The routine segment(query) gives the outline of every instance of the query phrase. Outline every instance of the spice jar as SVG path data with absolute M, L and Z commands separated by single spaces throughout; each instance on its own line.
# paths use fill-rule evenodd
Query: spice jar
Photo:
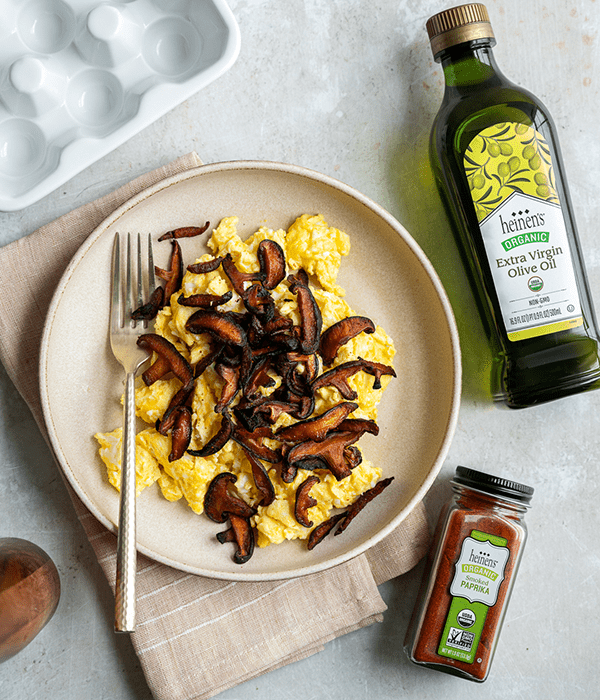
M 440 515 L 420 593 L 407 634 L 404 647 L 408 656 L 414 663 L 482 683 L 487 678 L 516 576 L 527 534 L 523 518 L 533 496 L 533 488 L 468 468 L 459 466 L 452 481 L 453 496 Z

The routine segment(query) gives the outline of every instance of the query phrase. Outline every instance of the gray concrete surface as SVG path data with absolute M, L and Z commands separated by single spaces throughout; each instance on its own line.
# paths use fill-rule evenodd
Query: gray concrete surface
M 229 0 L 243 33 L 240 58 L 227 74 L 26 211 L 0 214 L 0 244 L 6 244 L 139 175 L 195 148 L 205 162 L 261 158 L 297 164 L 329 174 L 367 194 L 397 216 L 430 256 L 451 296 L 462 336 L 465 372 L 464 395 L 457 432 L 441 475 L 425 500 L 433 519 L 449 492 L 448 479 L 459 463 L 524 481 L 537 489 L 528 518 L 530 538 L 489 681 L 477 685 L 410 665 L 402 654 L 402 641 L 422 568 L 380 587 L 388 606 L 383 622 L 336 640 L 315 656 L 220 694 L 220 700 L 289 699 L 370 700 L 459 698 L 464 695 L 483 700 L 515 698 L 580 700 L 600 697 L 597 682 L 599 639 L 600 529 L 598 448 L 600 419 L 600 391 L 516 413 L 497 409 L 479 391 L 482 369 L 476 348 L 478 329 L 467 290 L 456 281 L 457 258 L 438 243 L 449 231 L 426 161 L 427 135 L 442 94 L 441 71 L 431 58 L 424 26 L 427 17 L 451 4 L 432 0 Z M 32 539 L 52 555 L 62 576 L 63 594 L 56 616 L 38 638 L 18 656 L 0 665 L 0 696 L 5 700 L 150 700 L 151 696 L 129 640 L 112 633 L 112 597 L 78 522 L 56 467 L 26 406 L 0 367 L 0 535 Z M 550 109 L 557 124 L 596 308 L 600 308 L 600 240 L 598 236 L 600 161 L 598 114 L 600 110 L 600 3 L 595 0 L 489 0 L 488 5 L 498 40 L 495 54 L 504 73 L 539 96 Z

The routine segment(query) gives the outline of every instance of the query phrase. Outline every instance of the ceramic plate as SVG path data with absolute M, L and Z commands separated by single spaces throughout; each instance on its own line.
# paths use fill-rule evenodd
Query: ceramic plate
M 390 383 L 378 410 L 379 436 L 364 435 L 360 443 L 367 458 L 383 467 L 384 476 L 394 475 L 394 483 L 357 517 L 341 537 L 328 537 L 310 553 L 303 542 L 294 541 L 256 550 L 249 562 L 240 566 L 232 562 L 230 548 L 219 544 L 214 535 L 225 528 L 193 513 L 183 501 L 172 503 L 162 498 L 157 485 L 147 488 L 138 499 L 138 549 L 147 556 L 177 568 L 210 577 L 240 580 L 265 580 L 286 578 L 318 571 L 350 559 L 377 543 L 405 518 L 430 488 L 448 451 L 456 423 L 460 399 L 460 358 L 458 336 L 449 301 L 433 268 L 411 236 L 389 213 L 355 190 L 335 180 L 303 168 L 267 162 L 232 162 L 202 166 L 158 183 L 127 202 L 97 228 L 74 257 L 57 288 L 44 329 L 40 367 L 41 391 L 46 423 L 56 457 L 71 485 L 94 515 L 114 533 L 118 519 L 118 494 L 109 484 L 92 435 L 121 426 L 122 369 L 112 356 L 108 338 L 108 323 L 111 251 L 116 231 L 152 233 L 155 238 L 168 229 L 208 221 L 215 227 L 223 216 L 237 215 L 242 239 L 262 225 L 275 229 L 288 227 L 301 213 L 321 213 L 329 224 L 346 231 L 351 239 L 351 254 L 343 259 L 338 280 L 352 309 L 382 325 L 395 341 L 397 378 Z M 180 241 L 186 262 L 207 251 L 204 237 Z M 171 245 L 155 244 L 157 265 L 167 266 Z

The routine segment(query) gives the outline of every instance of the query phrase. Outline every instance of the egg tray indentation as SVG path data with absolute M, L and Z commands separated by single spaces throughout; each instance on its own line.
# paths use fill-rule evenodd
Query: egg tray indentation
M 113 149 L 226 71 L 238 56 L 240 39 L 237 24 L 224 0 L 127 0 L 98 3 L 91 0 L 0 0 L 3 20 L 0 29 L 0 211 L 19 210 L 38 200 Z

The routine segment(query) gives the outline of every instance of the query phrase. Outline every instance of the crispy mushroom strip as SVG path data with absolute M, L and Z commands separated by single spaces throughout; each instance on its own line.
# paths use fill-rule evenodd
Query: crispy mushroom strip
M 268 374 L 271 364 L 271 356 L 263 356 L 256 361 L 243 387 L 244 395 L 249 398 L 258 394 L 260 387 L 269 388 L 275 386 L 275 381 L 272 376 Z
M 389 477 L 378 482 L 375 486 L 361 494 L 356 500 L 346 511 L 344 520 L 341 523 L 334 534 L 334 536 L 341 534 L 346 529 L 350 523 L 363 508 L 386 488 L 389 486 L 394 479 L 394 477 Z
M 187 451 L 190 455 L 200 457 L 207 457 L 220 451 L 230 439 L 233 431 L 233 422 L 230 416 L 227 412 L 223 412 L 219 429 L 212 438 L 208 441 L 204 447 L 199 450 L 189 449 L 188 447 Z
M 308 512 L 308 508 L 317 505 L 317 500 L 310 495 L 310 490 L 315 484 L 320 483 L 319 477 L 315 475 L 311 475 L 301 483 L 296 492 L 295 507 L 294 512 L 297 522 L 304 527 L 309 528 L 313 526 L 313 521 L 309 519 Z
M 362 454 L 359 449 L 356 445 L 350 445 L 345 451 L 345 457 L 348 464 L 351 470 L 359 466 L 362 462 Z
M 241 425 L 235 425 L 231 438 L 256 457 L 270 463 L 275 464 L 281 460 L 281 455 L 279 450 L 273 450 L 262 442 L 265 437 L 272 437 L 272 432 L 270 428 L 258 428 L 251 432 L 246 430 Z
M 181 387 L 171 400 L 161 419 L 156 422 L 156 429 L 160 434 L 165 435 L 173 428 L 176 418 L 176 413 L 177 409 L 188 404 L 188 403 L 191 398 L 195 383 L 191 382 L 188 385 Z
M 394 369 L 392 367 L 378 363 L 359 358 L 341 364 L 323 373 L 314 380 L 311 385 L 312 390 L 316 391 L 326 386 L 333 386 L 339 391 L 343 398 L 349 400 L 353 400 L 357 398 L 357 394 L 348 383 L 348 380 L 357 373 L 362 370 L 375 377 L 373 385 L 373 389 L 381 389 L 381 375 L 387 375 L 396 376 Z
M 257 489 L 262 497 L 260 501 L 257 505 L 265 507 L 271 504 L 275 499 L 275 492 L 273 484 L 264 465 L 247 449 L 243 448 L 246 457 L 251 465 L 254 482 Z
M 183 275 L 183 258 L 181 248 L 177 240 L 172 239 L 172 246 L 173 246 L 171 255 L 170 268 L 168 272 L 168 276 L 164 290 L 164 297 L 163 302 L 165 305 L 170 303 L 170 298 L 181 286 Z
M 151 320 L 155 318 L 158 312 L 163 305 L 164 295 L 164 291 L 162 286 L 157 286 L 151 294 L 149 301 L 132 312 L 131 318 L 135 320 Z
M 186 323 L 186 329 L 194 334 L 209 333 L 222 342 L 229 345 L 242 346 L 247 343 L 247 338 L 246 333 L 242 326 L 228 314 L 212 309 L 199 309 L 190 316 Z
M 169 231 L 161 235 L 158 239 L 159 242 L 164 240 L 194 237 L 204 233 L 211 224 L 207 221 L 202 227 L 192 226 L 180 227 L 171 231 Z
M 233 558 L 234 562 L 238 564 L 244 564 L 250 559 L 254 551 L 255 540 L 254 531 L 250 524 L 248 519 L 237 516 L 234 514 L 229 514 L 229 520 L 232 526 L 227 530 L 219 533 L 215 536 L 221 544 L 232 542 L 236 544 L 236 549 Z
M 306 380 L 309 384 L 318 376 L 320 362 L 317 353 L 307 354 L 303 354 L 295 352 L 288 352 L 285 359 L 290 363 L 295 364 L 301 364 L 304 368 L 304 372 L 306 376 Z
M 178 460 L 184 455 L 191 439 L 192 429 L 192 415 L 190 409 L 186 406 L 178 406 L 174 412 L 174 421 L 171 433 L 172 446 L 171 451 L 168 457 L 168 461 L 171 462 Z
M 282 249 L 276 241 L 265 239 L 259 243 L 257 250 L 257 254 L 263 279 L 263 285 L 265 289 L 270 290 L 276 288 L 281 281 L 285 278 L 286 270 L 286 263 L 284 254 Z
M 288 280 L 290 284 L 290 291 L 296 295 L 301 324 L 299 332 L 300 338 L 300 348 L 302 353 L 307 355 L 315 353 L 318 349 L 321 335 L 322 323 L 322 318 L 320 310 L 312 293 L 309 287 L 307 273 L 301 268 L 296 274 L 288 276 Z
M 296 403 L 291 402 L 266 396 L 263 396 L 255 402 L 254 402 L 245 410 L 245 414 L 257 418 L 261 417 L 264 422 L 273 425 L 283 413 L 289 413 L 291 416 L 297 407 Z
M 236 515 L 242 518 L 250 518 L 257 511 L 240 498 L 232 493 L 230 489 L 237 480 L 236 476 L 229 472 L 221 472 L 211 482 L 204 497 L 204 508 L 207 516 L 216 523 L 224 523 L 230 514 Z
M 368 317 L 355 316 L 342 319 L 325 330 L 321 336 L 319 351 L 325 365 L 328 366 L 332 364 L 340 348 L 362 332 L 369 334 L 375 332 L 375 325 Z
M 222 305 L 229 301 L 232 297 L 232 292 L 229 291 L 222 295 L 206 294 L 196 294 L 186 297 L 182 294 L 178 298 L 178 303 L 183 306 L 205 308 L 211 308 Z
M 311 387 L 315 392 L 324 387 L 328 386 L 332 386 L 337 389 L 343 398 L 347 400 L 355 400 L 358 396 L 357 392 L 348 385 L 348 379 L 358 373 L 362 368 L 362 363 L 358 360 L 352 360 L 325 372 L 319 376 L 312 382 Z
M 226 346 L 220 345 L 219 347 L 213 348 L 203 357 L 199 360 L 194 369 L 195 378 L 201 376 L 208 367 L 215 362 L 221 355 L 225 347 Z
M 284 442 L 293 444 L 309 440 L 319 442 L 323 441 L 329 432 L 334 430 L 354 411 L 358 408 L 358 404 L 351 402 L 345 402 L 337 405 L 317 416 L 285 427 L 279 428 L 275 433 L 275 437 Z
M 374 420 L 366 419 L 350 419 L 350 418 L 342 421 L 338 427 L 338 431 L 359 432 L 362 434 L 369 433 L 377 436 L 379 432 L 379 427 Z
M 223 363 L 217 363 L 215 366 L 216 373 L 224 380 L 221 396 L 214 408 L 215 412 L 222 413 L 232 402 L 239 390 L 239 376 L 240 372 L 238 367 L 231 367 Z
M 154 333 L 144 334 L 138 337 L 137 344 L 144 349 L 155 352 L 158 356 L 157 362 L 153 363 L 159 365 L 158 369 L 163 373 L 157 376 L 158 370 L 152 371 L 152 365 L 142 376 L 146 384 L 149 385 L 171 370 L 178 378 L 184 387 L 188 387 L 193 381 L 193 372 L 189 363 L 181 354 L 170 341 Z
M 237 294 L 241 297 L 243 296 L 245 289 L 245 283 L 250 282 L 261 281 L 263 275 L 259 272 L 244 273 L 240 271 L 235 264 L 231 255 L 228 252 L 222 259 L 221 263 L 223 270 L 230 281 Z
M 272 320 L 275 314 L 275 303 L 268 290 L 264 288 L 261 284 L 253 284 L 242 293 L 242 300 L 247 310 L 259 319 L 261 322 L 266 323 Z
M 341 534 L 355 517 L 365 506 L 369 502 L 378 495 L 393 481 L 394 477 L 390 477 L 379 482 L 373 487 L 358 497 L 356 501 L 345 511 L 334 515 L 313 529 L 309 537 L 307 545 L 308 550 L 311 550 L 325 538 L 335 527 L 339 522 L 340 524 L 333 536 Z
M 188 271 L 194 274 L 203 274 L 214 271 L 219 268 L 222 262 L 223 257 L 216 257 L 207 261 L 194 263 L 187 266 Z
M 338 513 L 316 527 L 312 530 L 308 539 L 307 549 L 311 550 L 325 538 L 334 528 L 338 522 L 346 517 L 346 513 Z
M 171 364 L 165 357 L 158 355 L 155 360 L 143 373 L 142 376 L 144 383 L 148 386 L 152 385 L 155 382 L 171 371 Z
M 293 481 L 298 468 L 311 470 L 316 469 L 328 469 L 335 477 L 338 482 L 352 473 L 346 453 L 347 448 L 359 439 L 363 433 L 357 432 L 333 432 L 320 442 L 308 440 L 292 447 L 286 455 L 287 468 L 282 473 L 282 479 L 286 482 Z M 354 461 L 351 454 L 350 463 Z
M 373 389 L 377 390 L 382 388 L 381 381 L 381 377 L 384 375 L 389 375 L 393 377 L 397 376 L 394 369 L 390 366 L 372 361 L 365 360 L 359 357 L 358 359 L 363 363 L 362 369 L 367 373 L 374 376 Z
M 292 319 L 282 315 L 276 307 L 274 317 L 270 320 L 262 325 L 262 331 L 264 336 L 271 336 L 279 333 L 283 333 L 291 330 L 293 326 L 293 322 Z

